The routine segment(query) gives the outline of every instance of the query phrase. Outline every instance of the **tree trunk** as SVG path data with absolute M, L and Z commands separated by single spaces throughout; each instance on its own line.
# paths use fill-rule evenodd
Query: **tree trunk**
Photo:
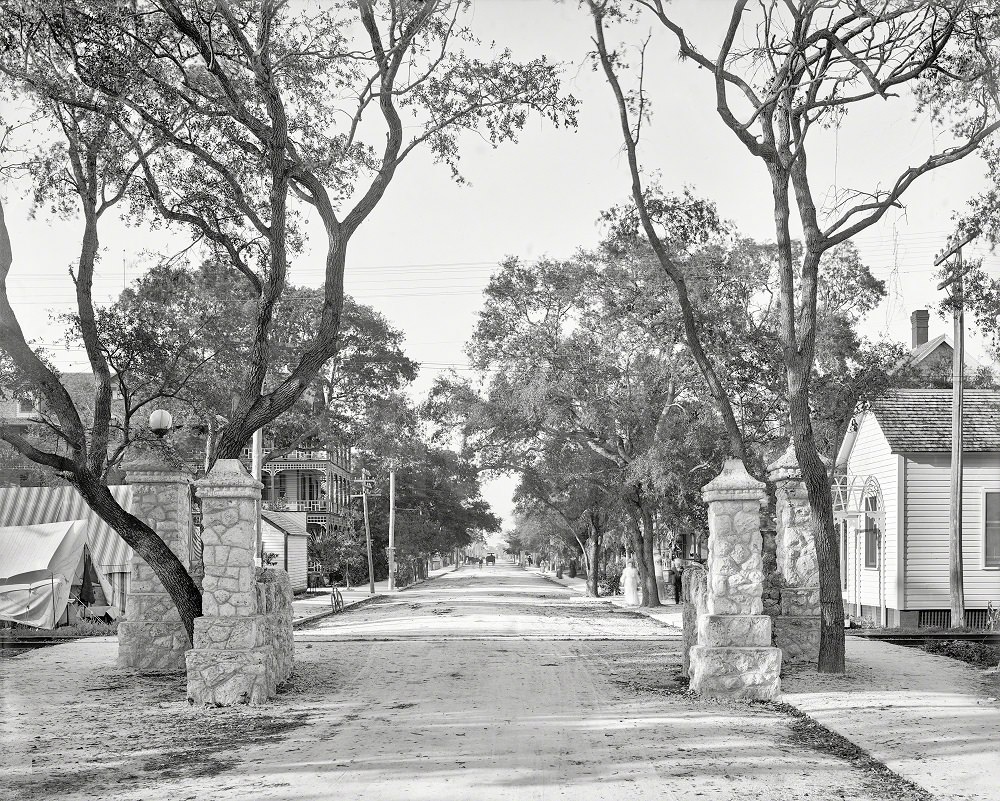
M 629 535 L 632 557 L 635 561 L 639 576 L 639 583 L 641 594 L 641 604 L 645 605 L 647 595 L 644 572 L 646 568 L 641 557 L 642 549 L 642 532 L 638 509 L 634 502 L 630 501 L 627 504 L 631 525 L 629 529 Z M 624 565 L 628 564 L 627 559 Z
M 651 512 L 641 500 L 629 498 L 626 504 L 632 521 L 631 534 L 634 556 L 639 574 L 641 593 L 641 606 L 646 607 L 655 607 L 660 606 L 655 576 L 653 532 Z M 636 494 L 641 496 L 641 489 Z
M 644 505 L 640 510 L 643 532 L 641 561 L 645 566 L 645 572 L 640 574 L 643 584 L 643 607 L 657 607 L 661 605 L 658 593 L 655 572 L 655 554 L 654 529 L 651 511 Z
M 590 552 L 587 579 L 587 594 L 592 597 L 598 597 L 599 594 L 598 583 L 600 545 L 600 529 L 593 529 L 587 545 Z
M 818 273 L 821 252 L 814 247 L 819 234 L 814 224 L 815 210 L 811 208 L 806 185 L 804 154 L 800 153 L 794 174 L 801 217 L 805 228 L 805 252 L 797 270 L 800 277 L 798 292 L 796 288 L 796 265 L 793 257 L 789 227 L 789 170 L 777 162 L 768 164 L 772 185 L 780 288 L 778 330 L 786 376 L 789 420 L 797 460 L 806 486 L 811 512 L 819 573 L 821 625 L 818 671 L 825 673 L 844 673 L 845 655 L 843 601 L 840 584 L 839 541 L 833 518 L 830 478 L 816 448 L 809 401 L 810 380 L 814 362 Z
M 122 537 L 125 542 L 142 558 L 153 571 L 173 601 L 189 638 L 193 643 L 193 620 L 202 615 L 202 596 L 187 569 L 158 535 L 147 525 L 123 509 L 115 500 L 107 486 L 90 474 L 82 473 L 73 476 L 70 480 L 91 508 Z
M 801 374 L 789 369 L 789 415 L 796 455 L 807 491 L 811 511 L 819 572 L 821 625 L 818 671 L 822 673 L 843 673 L 845 669 L 844 609 L 840 583 L 839 538 L 834 522 L 830 478 L 816 448 L 809 415 L 808 390 Z

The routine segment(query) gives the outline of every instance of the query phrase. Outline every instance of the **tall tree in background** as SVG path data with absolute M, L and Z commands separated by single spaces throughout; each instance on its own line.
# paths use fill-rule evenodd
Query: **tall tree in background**
M 595 25 L 595 53 L 615 96 L 632 182 L 632 194 L 646 235 L 685 305 L 687 277 L 651 213 L 638 154 L 640 139 L 650 119 L 649 99 L 642 80 L 647 39 L 634 72 L 628 69 L 623 50 L 607 44 L 608 27 L 635 10 L 638 18 L 654 20 L 680 46 L 680 55 L 711 75 L 713 100 L 720 117 L 752 157 L 764 164 L 771 183 L 779 273 L 779 333 L 787 386 L 790 430 L 812 508 L 820 570 L 821 638 L 819 671 L 844 671 L 843 605 L 839 583 L 839 559 L 829 480 L 817 447 L 809 393 L 816 356 L 820 264 L 825 253 L 878 222 L 890 208 L 898 207 L 908 188 L 922 175 L 971 154 L 1000 128 L 1000 98 L 996 92 L 998 41 L 984 26 L 994 10 L 989 0 L 955 0 L 951 2 L 896 2 L 888 0 L 863 5 L 851 0 L 765 0 L 758 4 L 735 0 L 717 52 L 710 55 L 690 40 L 666 0 L 639 0 L 627 4 L 611 0 L 585 0 Z M 844 191 L 827 210 L 817 205 L 809 169 L 807 143 L 810 130 L 841 118 L 852 106 L 874 99 L 884 100 L 904 90 L 916 91 L 921 103 L 939 114 L 960 110 L 952 145 L 900 173 L 889 187 Z M 729 429 L 734 454 L 743 458 L 723 393 L 713 379 L 714 367 L 707 359 L 697 358 Z M 687 339 L 697 354 L 699 333 L 693 310 L 685 309 Z M 804 247 L 797 259 L 791 231 L 793 208 L 804 235 Z M 636 84 L 634 89 L 623 87 L 623 78 Z
M 551 531 L 566 544 L 565 552 L 574 553 L 579 550 L 587 577 L 587 595 L 598 596 L 598 561 L 604 533 L 608 529 L 610 516 L 621 509 L 616 472 L 604 458 L 590 450 L 580 450 L 565 442 L 557 442 L 541 448 L 535 459 L 520 465 L 520 478 L 514 497 L 516 512 L 522 518 L 543 518 Z
M 201 608 L 200 594 L 186 570 L 151 529 L 115 503 L 104 482 L 111 439 L 112 373 L 100 346 L 92 296 L 100 217 L 114 202 L 127 198 L 136 214 L 188 231 L 213 257 L 238 271 L 253 295 L 248 355 L 241 374 L 239 396 L 219 436 L 217 456 L 235 458 L 254 432 L 292 408 L 339 346 L 348 244 L 382 199 L 407 155 L 425 146 L 458 177 L 459 140 L 464 131 L 486 132 L 493 144 L 514 139 L 532 112 L 559 124 L 575 122 L 575 100 L 560 93 L 558 69 L 542 58 L 520 63 L 508 52 L 482 49 L 462 21 L 472 5 L 468 0 L 361 0 L 296 10 L 291 4 L 246 0 L 205 5 L 179 0 L 134 3 L 105 0 L 42 3 L 6 0 L 0 3 L 0 70 L 11 93 L 34 104 L 37 123 L 30 133 L 41 138 L 57 125 L 61 137 L 47 140 L 55 150 L 34 157 L 31 178 L 57 189 L 65 164 L 74 176 L 56 212 L 83 217 L 84 232 L 75 280 L 81 329 L 95 381 L 92 421 L 85 422 L 59 378 L 26 342 L 7 297 L 6 279 L 15 260 L 7 227 L 0 215 L 0 344 L 44 399 L 66 447 L 62 453 L 43 452 L 9 430 L 1 435 L 28 458 L 58 470 L 152 568 L 171 596 L 190 635 Z M 288 285 L 289 267 L 303 250 L 306 219 L 318 221 L 325 241 L 323 299 L 314 335 L 299 349 L 282 379 L 267 387 L 275 316 Z
M 210 261 L 195 269 L 165 262 L 154 265 L 110 306 L 97 312 L 101 341 L 122 400 L 120 451 L 137 431 L 131 420 L 157 398 L 184 421 L 184 434 L 198 429 L 207 472 L 215 456 L 219 430 L 231 413 L 248 354 L 252 316 L 243 313 L 255 303 L 252 293 L 239 280 L 235 269 Z M 398 392 L 416 376 L 417 365 L 402 352 L 403 334 L 372 308 L 345 296 L 338 350 L 292 407 L 267 427 L 270 448 L 264 462 L 280 458 L 304 444 L 336 442 L 353 446 L 364 438 L 366 428 L 399 402 Z M 322 290 L 290 285 L 278 304 L 270 339 L 269 370 L 264 389 L 283 380 L 304 344 L 310 342 L 318 325 L 323 297 Z M 77 319 L 68 335 L 74 344 L 82 339 Z
M 483 464 L 518 470 L 535 452 L 571 446 L 592 452 L 605 461 L 613 485 L 632 522 L 631 537 L 641 581 L 643 606 L 659 606 L 654 560 L 656 487 L 638 467 L 646 454 L 672 429 L 671 416 L 686 415 L 685 405 L 702 388 L 680 341 L 680 328 L 668 298 L 661 297 L 656 315 L 647 319 L 641 311 L 627 316 L 606 289 L 611 282 L 641 282 L 644 265 L 595 253 L 564 261 L 543 260 L 529 267 L 511 259 L 491 281 L 486 291 L 487 299 L 469 349 L 473 365 L 492 376 L 484 398 L 466 385 L 438 384 L 436 395 L 453 400 L 451 413 L 472 448 L 487 455 Z M 644 293 L 638 292 L 633 300 L 643 304 Z
M 457 548 L 464 548 L 488 533 L 500 531 L 500 520 L 482 497 L 479 471 L 465 456 L 414 437 L 394 447 L 361 452 L 358 457 L 376 478 L 376 496 L 369 500 L 373 538 L 377 538 L 377 550 L 383 552 L 387 544 L 389 504 L 387 478 L 390 467 L 396 470 L 396 546 L 399 559 L 422 559 L 437 553 L 450 553 Z M 380 555 L 375 572 L 382 570 L 385 562 Z

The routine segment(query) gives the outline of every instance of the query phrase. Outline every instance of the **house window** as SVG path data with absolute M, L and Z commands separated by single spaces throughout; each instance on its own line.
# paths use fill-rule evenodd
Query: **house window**
M 34 416 L 37 412 L 37 405 L 35 399 L 30 396 L 25 396 L 17 399 L 17 416 Z
M 986 492 L 985 497 L 984 532 L 984 566 L 989 567 L 1000 567 L 1000 492 Z
M 300 500 L 311 501 L 317 501 L 321 499 L 322 485 L 321 477 L 313 473 L 301 473 L 299 476 L 298 496 Z
M 879 568 L 879 542 L 881 533 L 879 529 L 877 520 L 878 504 L 878 496 L 870 495 L 864 498 L 865 563 L 865 568 Z

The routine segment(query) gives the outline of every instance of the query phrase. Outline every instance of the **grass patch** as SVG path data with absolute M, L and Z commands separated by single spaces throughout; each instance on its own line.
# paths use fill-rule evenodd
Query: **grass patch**
M 978 634 L 983 635 L 997 633 L 983 628 L 975 628 L 964 626 L 956 628 L 933 626 L 924 626 L 920 627 L 912 626 L 904 627 L 886 628 L 880 627 L 863 628 L 857 627 L 845 630 L 849 634 L 874 635 L 919 635 L 949 633 L 970 634 Z

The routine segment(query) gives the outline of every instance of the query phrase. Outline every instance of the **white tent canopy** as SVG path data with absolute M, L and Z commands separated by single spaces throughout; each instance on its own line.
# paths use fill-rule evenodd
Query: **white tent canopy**
M 7 534 L 23 527 L 80 520 L 85 522 L 86 539 L 91 560 L 107 601 L 123 612 L 132 551 L 114 530 L 97 515 L 71 485 L 51 487 L 22 487 L 0 488 L 0 533 L 0 541 L 7 539 Z M 114 498 L 127 510 L 131 508 L 131 487 L 126 484 L 108 487 Z M 0 575 L 8 572 L 0 562 Z
M 14 621 L 41 628 L 52 629 L 62 615 L 68 602 L 71 587 L 80 569 L 88 537 L 85 521 L 77 520 L 43 524 L 0 528 L 0 619 Z

